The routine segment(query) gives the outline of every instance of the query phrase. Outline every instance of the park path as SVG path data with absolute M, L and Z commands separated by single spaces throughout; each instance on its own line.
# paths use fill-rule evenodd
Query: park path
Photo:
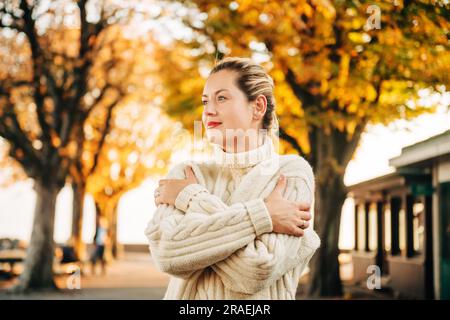
M 91 275 L 91 270 L 89 266 L 84 268 L 83 276 L 78 279 L 65 276 L 58 276 L 56 280 L 61 292 L 53 293 L 34 293 L 27 295 L 18 295 L 6 294 L 4 288 L 11 285 L 11 282 L 0 284 L 0 299 L 130 299 L 134 300 L 159 299 L 163 298 L 169 279 L 167 275 L 158 271 L 153 264 L 149 253 L 125 253 L 123 258 L 118 260 L 113 261 L 108 265 L 106 275 L 100 275 L 100 266 L 97 266 L 97 275 Z M 80 283 L 79 290 L 77 288 Z M 67 289 L 71 287 L 74 289 Z

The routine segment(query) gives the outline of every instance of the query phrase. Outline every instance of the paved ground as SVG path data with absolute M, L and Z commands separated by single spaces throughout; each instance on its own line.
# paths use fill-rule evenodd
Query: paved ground
M 100 269 L 98 265 L 98 274 L 94 276 L 90 274 L 90 268 L 85 268 L 83 276 L 79 278 L 63 276 L 57 276 L 56 281 L 59 288 L 62 288 L 61 292 L 55 293 L 35 293 L 27 295 L 13 295 L 5 293 L 5 289 L 14 283 L 10 281 L 0 282 L 0 299 L 133 299 L 138 299 L 142 300 L 153 299 L 161 299 L 164 295 L 168 281 L 168 276 L 156 270 L 151 260 L 150 254 L 138 253 L 127 253 L 123 259 L 114 261 L 108 266 L 106 275 L 100 275 Z M 75 289 L 67 289 L 71 287 Z M 80 285 L 78 289 L 78 282 Z
M 108 266 L 106 275 L 90 275 L 90 268 L 85 268 L 82 276 L 78 278 L 74 277 L 60 276 L 56 277 L 58 287 L 63 289 L 59 292 L 53 293 L 36 293 L 25 295 L 17 295 L 7 294 L 5 289 L 13 284 L 15 281 L 0 281 L 0 300 L 9 299 L 120 299 L 141 300 L 156 299 L 158 300 L 163 298 L 169 280 L 167 275 L 158 271 L 152 263 L 150 254 L 144 253 L 126 253 L 123 259 L 114 261 Z M 388 299 L 393 297 L 388 295 L 379 293 L 375 293 L 357 286 L 345 286 L 345 292 L 344 299 Z M 299 289 L 298 299 L 304 299 Z M 70 287 L 74 287 L 74 289 L 67 289 Z M 76 289 L 79 285 L 80 289 Z

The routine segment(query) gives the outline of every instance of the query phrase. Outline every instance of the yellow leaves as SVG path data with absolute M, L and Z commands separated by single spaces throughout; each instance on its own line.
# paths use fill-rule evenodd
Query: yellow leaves
M 338 81 L 338 85 L 340 86 L 344 86 L 346 83 L 348 78 L 349 72 L 350 57 L 349 54 L 345 53 L 342 53 L 341 56 L 339 71 Z
M 240 12 L 244 12 L 248 11 L 253 3 L 253 1 L 249 0 L 239 0 L 241 1 L 237 1 L 239 5 L 237 10 Z M 211 4 L 210 4 L 211 6 L 213 5 Z
M 333 4 L 328 0 L 312 0 L 313 4 L 316 6 L 316 10 L 322 14 L 328 19 L 333 19 L 336 15 L 336 9 L 335 9 Z
M 242 18 L 244 23 L 249 25 L 253 26 L 259 23 L 259 17 L 260 13 L 259 11 L 255 9 L 252 9 L 247 12 L 243 14 Z
M 282 83 L 280 82 L 284 81 L 285 77 L 284 73 L 279 69 L 276 69 L 271 72 L 271 75 L 275 83 Z
M 348 121 L 346 124 L 346 130 L 349 135 L 352 136 L 355 130 L 357 123 L 356 121 Z
M 347 110 L 347 112 L 351 114 L 355 114 L 357 112 L 358 108 L 358 104 L 354 103 L 350 103 L 346 110 Z
M 345 130 L 346 124 L 345 120 L 341 118 L 339 118 L 334 121 L 335 128 L 336 127 L 339 131 L 343 132 Z
M 322 50 L 306 60 L 299 58 L 294 60 L 290 60 L 290 62 L 297 62 L 291 64 L 290 68 L 294 70 L 297 76 L 297 81 L 302 84 L 310 82 L 319 82 L 330 77 L 332 65 L 331 61 L 328 59 L 327 50 Z
M 399 45 L 401 42 L 403 38 L 402 32 L 400 29 L 386 28 L 382 30 L 384 31 L 378 34 L 378 38 L 381 44 L 394 47 Z
M 349 101 L 350 95 L 347 95 L 347 88 L 345 88 L 341 86 L 335 84 L 336 81 L 334 81 L 334 86 L 332 82 L 332 86 L 330 88 L 328 95 L 330 101 L 337 100 L 337 101 L 341 101 L 345 99 L 347 101 Z
M 366 116 L 374 118 L 374 114 L 387 119 L 387 114 L 396 112 L 382 107 L 383 102 L 373 105 L 377 98 L 377 88 L 381 77 L 408 77 L 411 82 L 422 81 L 421 77 L 426 76 L 429 83 L 443 80 L 448 84 L 449 74 L 444 68 L 450 60 L 450 55 L 444 56 L 448 38 L 444 40 L 448 24 L 444 18 L 436 17 L 435 26 L 427 20 L 434 15 L 427 11 L 423 18 L 398 16 L 398 9 L 402 7 L 402 1 L 398 1 L 399 7 L 391 2 L 379 4 L 382 11 L 382 29 L 363 32 L 368 16 L 366 4 L 357 4 L 350 8 L 342 3 L 324 0 L 298 1 L 239 1 L 238 11 L 216 10 L 216 16 L 208 15 L 208 32 L 215 41 L 226 39 L 226 45 L 231 51 L 231 55 L 249 55 L 249 42 L 270 42 L 271 75 L 276 83 L 275 90 L 277 113 L 283 117 L 291 134 L 303 144 L 307 144 L 307 126 L 323 127 L 328 133 L 333 127 L 352 135 L 360 119 Z M 183 123 L 189 122 L 194 118 L 190 101 L 197 101 L 201 87 L 184 81 L 195 82 L 198 76 L 194 67 L 179 63 L 183 58 L 182 46 L 171 51 L 179 53 L 176 59 L 172 52 L 156 60 L 166 66 L 162 76 L 166 79 L 164 88 L 167 93 L 167 104 L 177 118 L 183 117 Z M 288 69 L 294 73 L 296 85 L 315 96 L 305 108 L 316 111 L 306 113 L 308 122 L 302 126 L 305 115 L 302 104 L 293 93 L 285 78 Z M 405 91 L 395 90 L 389 102 L 402 103 L 409 98 Z M 260 19 L 261 13 L 271 18 L 269 23 L 259 23 L 253 28 L 247 28 Z M 336 49 L 335 29 L 342 35 L 340 49 Z M 189 57 L 194 64 L 203 65 L 205 57 Z M 419 27 L 411 30 L 412 18 L 417 18 Z M 336 55 L 340 56 L 339 65 L 333 59 Z M 204 8 L 203 1 L 194 1 Z M 413 1 L 408 9 L 415 10 Z M 432 38 L 423 39 L 423 34 Z M 335 20 L 337 12 L 340 18 Z
M 362 28 L 366 23 L 366 18 L 361 18 L 355 17 L 355 18 L 350 20 L 351 29 L 353 29 L 357 30 Z
M 302 14 L 309 18 L 313 16 L 314 10 L 308 3 L 302 1 L 302 2 L 298 4 L 295 10 L 296 10 L 297 14 L 301 15 Z
M 96 155 L 98 151 L 96 147 L 99 142 L 102 132 L 96 124 L 102 122 L 97 119 L 105 116 L 98 111 L 93 118 L 89 118 L 89 125 L 95 130 L 92 134 L 93 139 L 85 143 L 84 150 L 89 156 L 83 164 L 89 169 L 92 165 L 94 156 L 98 156 L 98 164 L 93 175 L 88 177 L 88 191 L 92 193 L 95 199 L 101 201 L 115 197 L 135 187 L 151 174 L 161 171 L 157 166 L 158 162 L 166 163 L 171 154 L 169 151 L 173 149 L 173 140 L 170 133 L 173 128 L 172 122 L 162 115 L 156 106 L 134 103 L 121 105 L 113 114 L 112 126 L 100 154 Z M 158 159 L 158 161 L 149 161 L 149 159 Z
M 319 91 L 321 95 L 323 95 L 327 93 L 329 89 L 329 84 L 328 80 L 324 78 L 325 79 L 321 79 L 320 84 L 320 89 Z
M 305 154 L 306 155 L 310 154 L 311 152 L 311 147 L 309 139 L 307 126 L 306 125 L 304 126 L 298 130 L 296 136 L 297 136 L 297 140 Z
M 340 77 L 330 82 L 330 88 L 328 97 L 330 101 L 335 100 L 340 101 L 340 106 L 347 106 L 348 110 L 355 110 L 357 105 L 360 104 L 363 99 L 366 102 L 370 102 L 375 100 L 377 96 L 377 92 L 375 88 L 371 82 L 362 80 L 363 79 L 354 78 L 349 75 L 345 83 L 340 82 Z
M 179 86 L 180 94 L 187 94 L 191 92 L 193 92 L 193 88 L 196 86 L 194 86 L 196 83 L 189 81 L 184 81 L 180 83 L 179 82 Z
M 277 111 L 279 114 L 292 115 L 299 117 L 303 117 L 304 113 L 301 107 L 301 103 L 295 96 L 292 91 L 286 83 L 282 82 L 277 84 L 276 84 L 274 93 L 275 93 Z
M 362 44 L 370 42 L 371 38 L 367 33 L 361 32 L 349 32 L 348 35 L 349 40 L 354 43 L 357 44 Z
M 366 88 L 365 95 L 366 100 L 369 101 L 373 101 L 377 98 L 377 94 L 376 89 L 372 86 L 374 85 L 368 84 Z
M 283 127 L 286 131 L 286 133 L 293 137 L 295 137 L 297 141 L 306 154 L 310 154 L 311 147 L 309 142 L 308 129 L 307 125 L 302 121 L 303 122 L 292 122 L 291 120 L 291 122 L 287 124 L 283 124 Z

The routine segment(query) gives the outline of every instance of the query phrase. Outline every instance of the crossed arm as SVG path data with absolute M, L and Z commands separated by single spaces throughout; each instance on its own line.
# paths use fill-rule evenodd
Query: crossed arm
M 272 231 L 271 219 L 262 199 L 255 199 L 245 202 L 237 203 L 231 206 L 224 206 L 219 209 L 210 207 L 214 214 L 208 215 L 202 210 L 189 210 L 185 212 L 175 206 L 166 204 L 160 204 L 148 224 L 145 233 L 149 241 L 150 250 L 156 266 L 162 271 L 180 277 L 187 278 L 194 272 L 212 265 L 226 258 L 255 239 L 259 235 Z M 169 173 L 168 178 L 177 179 L 184 179 L 184 165 L 178 165 Z M 177 200 L 182 198 L 178 196 Z
M 164 204 L 160 205 L 146 228 L 146 234 L 149 240 L 151 252 L 157 266 L 163 271 L 178 277 L 187 278 L 196 271 L 209 266 L 215 271 L 230 290 L 251 294 L 271 285 L 288 271 L 300 264 L 306 264 L 321 242 L 312 229 L 306 229 L 304 237 L 291 236 L 272 232 L 271 218 L 262 199 L 254 199 L 228 206 L 218 197 L 211 194 L 201 184 L 190 184 L 181 191 L 175 202 L 175 206 Z M 313 179 L 301 175 L 288 177 L 284 197 L 293 201 L 312 202 L 313 192 Z M 172 170 L 168 177 L 176 179 L 184 179 L 183 165 L 179 165 Z

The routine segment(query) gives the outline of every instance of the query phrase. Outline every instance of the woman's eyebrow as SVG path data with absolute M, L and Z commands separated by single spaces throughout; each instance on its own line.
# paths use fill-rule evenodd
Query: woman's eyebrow
M 222 91 L 229 91 L 226 89 L 220 89 L 216 91 L 215 94 L 217 94 Z M 209 97 L 205 94 L 203 94 L 202 97 Z

